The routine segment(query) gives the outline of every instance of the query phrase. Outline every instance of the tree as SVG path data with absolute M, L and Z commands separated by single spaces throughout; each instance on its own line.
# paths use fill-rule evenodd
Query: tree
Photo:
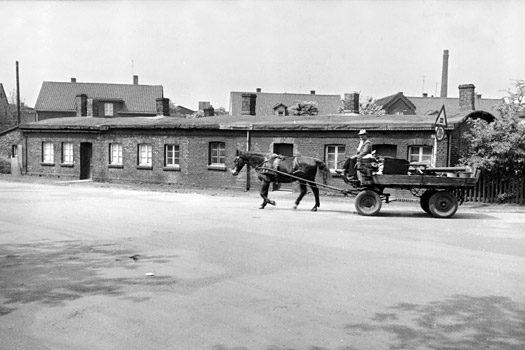
M 521 120 L 521 116 L 525 115 L 525 80 L 518 80 L 515 84 L 515 91 L 507 91 L 508 95 L 503 100 L 495 109 L 496 113 L 494 122 L 488 123 L 481 119 L 472 120 L 468 121 L 470 129 L 465 135 L 470 145 L 467 153 L 462 156 L 461 162 L 468 164 L 472 164 L 483 169 L 491 173 L 510 178 L 525 175 L 525 122 Z
M 383 115 L 385 114 L 385 110 L 380 106 L 376 104 L 376 100 L 371 97 L 360 97 L 359 102 L 359 114 L 366 115 Z M 342 105 L 338 108 L 338 112 L 340 113 L 344 113 L 344 101 L 342 101 Z
M 313 116 L 318 115 L 319 111 L 317 102 L 311 101 L 302 101 L 304 102 L 299 102 L 290 108 L 289 110 L 291 115 L 308 115 Z

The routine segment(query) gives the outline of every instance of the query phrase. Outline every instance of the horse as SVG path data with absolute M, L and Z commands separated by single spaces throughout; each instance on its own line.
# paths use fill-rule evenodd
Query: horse
M 319 190 L 315 181 L 318 168 L 322 175 L 323 183 L 326 184 L 330 173 L 325 163 L 321 160 L 316 158 L 305 156 L 298 156 L 286 157 L 274 154 L 269 158 L 262 154 L 251 152 L 242 152 L 238 150 L 234 162 L 231 172 L 233 176 L 237 176 L 242 169 L 246 164 L 255 169 L 262 184 L 260 194 L 263 199 L 263 202 L 258 209 L 264 209 L 267 204 L 275 205 L 275 201 L 268 199 L 268 192 L 270 183 L 290 183 L 295 181 L 299 182 L 301 191 L 295 202 L 294 209 L 296 209 L 300 202 L 307 192 L 307 180 L 315 198 L 315 204 L 311 211 L 316 211 L 320 207 L 319 194 Z M 293 175 L 296 179 L 286 175 L 288 174 Z M 271 170 L 278 170 L 279 173 Z

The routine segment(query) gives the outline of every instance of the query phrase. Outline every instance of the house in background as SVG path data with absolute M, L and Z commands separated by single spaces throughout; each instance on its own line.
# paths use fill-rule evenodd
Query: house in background
M 315 102 L 318 106 L 318 114 L 322 115 L 338 113 L 338 109 L 342 106 L 340 95 L 318 95 L 312 90 L 309 94 L 287 93 L 265 93 L 258 87 L 255 92 L 230 92 L 230 100 L 229 113 L 234 116 L 243 115 L 261 116 L 278 115 L 284 116 L 289 114 L 288 110 L 298 103 L 309 102 Z
M 4 129 L 12 125 L 13 125 L 13 120 L 11 120 L 11 116 L 9 112 L 10 108 L 8 100 L 2 83 L 0 83 L 0 130 Z
M 460 100 L 464 94 L 461 91 L 468 91 L 469 94 L 473 94 L 473 98 L 468 98 L 468 103 L 472 103 L 471 109 L 479 111 L 483 111 L 489 113 L 494 113 L 494 107 L 503 101 L 503 99 L 483 99 L 480 94 L 475 93 L 475 86 L 471 84 L 465 84 L 458 87 L 461 96 L 457 98 L 445 97 L 430 97 L 426 94 L 420 97 L 407 97 L 401 92 L 385 97 L 379 99 L 374 102 L 385 110 L 386 114 L 410 115 L 419 114 L 438 114 L 442 107 L 445 106 L 445 110 L 447 114 L 454 114 L 462 111 L 462 107 L 460 107 Z
M 43 82 L 35 107 L 38 121 L 55 118 L 74 117 L 102 117 L 106 118 L 121 117 L 153 117 L 159 115 L 169 115 L 169 99 L 164 98 L 162 85 L 138 85 L 138 76 L 134 76 L 134 84 L 86 83 L 77 82 L 75 77 L 69 82 Z

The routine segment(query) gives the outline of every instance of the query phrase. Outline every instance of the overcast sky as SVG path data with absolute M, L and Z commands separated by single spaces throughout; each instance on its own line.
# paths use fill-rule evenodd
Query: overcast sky
M 514 80 L 525 79 L 525 26 L 523 20 L 525 1 L 501 0 L 453 1 L 395 0 L 391 1 L 337 0 L 219 1 L 0 1 L 1 24 L 0 79 L 8 96 L 16 87 L 16 61 L 19 61 L 21 97 L 27 105 L 34 106 L 43 81 L 68 82 L 73 76 L 80 82 L 118 83 L 131 84 L 133 75 L 138 75 L 140 84 L 164 86 L 164 95 L 180 106 L 196 109 L 199 101 L 210 101 L 214 107 L 228 107 L 230 91 L 251 91 L 300 93 L 335 94 L 358 91 L 365 96 L 380 98 L 402 91 L 406 96 L 440 95 L 443 50 L 449 49 L 449 74 L 448 97 L 457 97 L 459 84 L 473 83 L 482 97 L 496 98 L 506 95 L 505 90 L 512 89 Z

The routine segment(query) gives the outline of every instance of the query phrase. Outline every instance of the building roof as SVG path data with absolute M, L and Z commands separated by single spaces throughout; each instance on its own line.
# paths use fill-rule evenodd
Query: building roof
M 348 114 L 329 114 L 320 116 L 254 116 L 217 116 L 193 119 L 168 117 L 106 118 L 95 118 L 81 117 L 49 119 L 38 122 L 21 125 L 21 129 L 28 131 L 58 130 L 63 131 L 103 131 L 111 129 L 215 129 L 238 130 L 288 130 L 321 131 L 333 130 L 350 131 L 365 129 L 369 131 L 423 130 L 434 131 L 436 115 L 385 115 L 379 116 Z M 448 124 L 447 129 L 452 130 L 457 124 L 461 123 L 472 114 L 478 113 L 475 111 L 467 111 L 452 115 L 447 114 Z
M 444 105 L 447 114 L 452 114 L 460 112 L 461 110 L 459 103 L 459 98 L 454 98 L 446 97 L 448 98 L 436 97 L 408 97 L 409 100 L 415 105 L 417 114 L 429 114 L 439 112 L 442 106 Z M 484 111 L 490 113 L 494 113 L 494 107 L 503 101 L 503 99 L 489 99 L 476 97 L 474 102 L 475 110 Z
M 156 113 L 156 98 L 163 98 L 163 87 L 159 85 L 120 84 L 98 83 L 64 82 L 52 82 L 44 81 L 37 99 L 35 107 L 36 111 L 76 111 L 75 99 L 77 95 L 84 94 L 93 99 L 109 101 L 110 100 L 120 100 L 124 102 L 123 111 L 131 113 Z
M 319 115 L 326 114 L 337 113 L 342 104 L 341 96 L 339 95 L 302 94 L 296 93 L 277 93 L 255 92 L 242 92 L 234 91 L 230 93 L 230 111 L 234 114 L 240 114 L 242 102 L 242 96 L 248 94 L 257 96 L 256 101 L 256 115 L 266 115 L 271 114 L 275 107 L 281 104 L 289 108 L 300 102 L 316 102 L 318 105 Z
M 412 101 L 405 96 L 402 92 L 398 92 L 398 93 L 379 99 L 375 101 L 375 104 L 383 107 L 384 110 L 388 110 L 391 105 L 395 102 L 400 99 L 404 101 L 406 105 L 415 110 L 416 106 L 412 103 Z

